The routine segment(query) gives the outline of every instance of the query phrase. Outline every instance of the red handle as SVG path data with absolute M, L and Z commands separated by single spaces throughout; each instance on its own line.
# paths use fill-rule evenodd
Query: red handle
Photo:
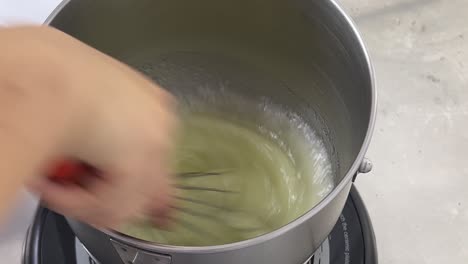
M 52 180 L 59 183 L 79 183 L 82 176 L 86 174 L 95 174 L 96 170 L 92 167 L 80 161 L 76 161 L 68 159 L 64 159 L 54 164 L 48 172 L 48 177 Z

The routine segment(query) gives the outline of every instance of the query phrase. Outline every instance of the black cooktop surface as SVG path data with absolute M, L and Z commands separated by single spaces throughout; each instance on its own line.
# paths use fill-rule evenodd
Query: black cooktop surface
M 354 185 L 344 209 L 333 230 L 314 255 L 308 264 L 377 264 L 377 253 L 373 229 L 367 211 L 361 198 Z M 109 264 L 107 263 L 100 263 L 87 253 L 86 249 L 83 246 L 76 238 L 64 218 L 64 217 L 45 208 L 39 207 L 33 223 L 28 232 L 23 251 L 23 264 Z

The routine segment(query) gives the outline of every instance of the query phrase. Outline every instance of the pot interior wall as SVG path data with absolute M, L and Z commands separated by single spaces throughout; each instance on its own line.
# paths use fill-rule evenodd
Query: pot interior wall
M 192 93 L 204 85 L 210 84 L 255 100 L 267 99 L 297 113 L 308 123 L 316 129 L 327 145 L 336 170 L 336 183 L 342 179 L 355 159 L 361 147 L 370 121 L 371 97 L 371 83 L 368 66 L 361 47 L 350 27 L 328 1 L 262 0 L 137 0 L 96 1 L 92 0 L 73 0 L 52 20 L 51 25 L 124 62 L 151 76 L 165 88 L 176 94 Z

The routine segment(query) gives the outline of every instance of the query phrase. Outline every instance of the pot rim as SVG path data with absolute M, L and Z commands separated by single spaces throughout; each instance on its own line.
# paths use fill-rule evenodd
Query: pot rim
M 360 33 L 350 16 L 346 14 L 341 6 L 334 0 L 328 0 L 335 8 L 339 15 L 344 18 L 357 40 L 367 65 L 367 72 L 370 78 L 371 100 L 369 121 L 366 134 L 360 150 L 355 160 L 345 176 L 335 188 L 324 198 L 316 205 L 299 217 L 285 225 L 273 231 L 253 238 L 228 244 L 208 246 L 176 246 L 160 244 L 139 239 L 114 230 L 106 229 L 99 229 L 99 230 L 117 241 L 145 250 L 151 251 L 173 253 L 197 253 L 201 254 L 210 253 L 216 253 L 239 249 L 262 243 L 275 238 L 302 224 L 325 207 L 329 203 L 346 187 L 348 182 L 352 180 L 363 160 L 370 143 L 374 129 L 376 117 L 377 99 L 377 92 L 375 88 L 375 75 L 368 51 Z M 53 20 L 71 0 L 63 0 L 45 20 L 44 25 L 49 25 Z

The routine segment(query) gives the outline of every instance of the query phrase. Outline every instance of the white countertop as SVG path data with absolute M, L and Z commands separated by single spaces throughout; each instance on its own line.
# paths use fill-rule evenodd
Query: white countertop
M 23 23 L 35 23 L 39 24 L 43 23 L 46 18 L 61 1 L 62 0 L 0 0 L 0 24 Z
M 339 0 L 355 20 L 369 49 L 375 67 L 379 100 L 377 125 L 368 155 L 374 163 L 374 169 L 369 175 L 359 175 L 357 185 L 370 213 L 377 237 L 380 264 L 418 264 L 467 263 L 468 257 L 468 88 L 468 25 L 467 20 L 468 0 Z M 24 195 L 9 223 L 0 233 L 0 249 L 1 263 L 20 264 L 21 250 L 25 232 L 34 211 L 35 201 Z M 56 0 L 0 0 L 0 23 L 21 22 L 41 23 L 60 1 Z

